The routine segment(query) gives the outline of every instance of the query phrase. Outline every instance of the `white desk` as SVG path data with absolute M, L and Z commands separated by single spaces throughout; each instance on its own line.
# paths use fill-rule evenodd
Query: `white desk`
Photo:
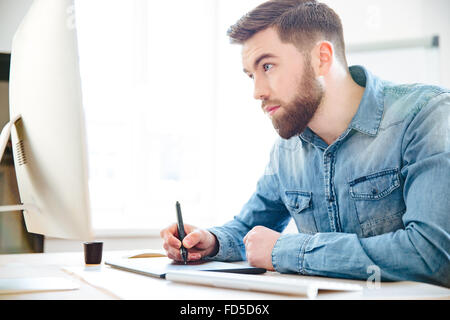
M 83 299 L 143 299 L 166 300 L 255 300 L 302 299 L 303 297 L 235 290 L 183 284 L 144 276 L 115 269 L 103 264 L 99 267 L 85 267 L 83 252 L 69 253 L 20 254 L 0 255 L 0 278 L 7 278 L 57 276 L 72 280 L 78 283 L 80 288 L 76 290 L 66 291 L 0 295 L 0 299 L 70 299 L 74 300 Z M 450 299 L 450 289 L 422 283 L 412 282 L 381 283 L 380 288 L 369 288 L 364 281 L 345 280 L 349 282 L 362 284 L 365 289 L 361 292 L 320 292 L 316 299 Z M 122 257 L 130 253 L 129 251 L 110 251 L 103 253 L 103 260 Z M 268 271 L 264 276 L 273 277 L 301 277 L 297 275 L 283 275 Z

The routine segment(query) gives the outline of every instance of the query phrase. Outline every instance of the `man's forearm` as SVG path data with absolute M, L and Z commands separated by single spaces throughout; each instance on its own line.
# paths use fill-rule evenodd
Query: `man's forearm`
M 214 235 L 217 240 L 216 245 L 217 243 L 216 254 L 214 255 L 210 255 L 207 259 L 222 261 L 238 261 L 245 260 L 245 247 L 242 239 L 246 234 L 250 230 L 238 220 L 234 220 L 229 222 L 223 226 L 210 228 L 207 230 Z
M 426 239 L 418 226 L 411 225 L 404 230 L 369 238 L 358 238 L 356 234 L 338 233 L 319 233 L 314 235 L 298 234 L 289 234 L 281 236 L 275 246 L 272 254 L 273 264 L 276 270 L 283 273 L 296 273 L 344 278 L 352 278 L 366 280 L 371 276 L 374 270 L 380 270 L 380 279 L 386 281 L 395 281 L 406 280 L 428 282 L 450 287 L 450 266 L 447 254 L 444 249 L 435 246 Z

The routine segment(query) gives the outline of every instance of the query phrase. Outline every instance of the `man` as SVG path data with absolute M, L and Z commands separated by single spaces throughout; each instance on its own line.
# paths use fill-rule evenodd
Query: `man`
M 233 42 L 241 44 L 244 72 L 254 81 L 254 98 L 262 101 L 262 108 L 270 117 L 281 138 L 274 145 L 266 171 L 259 181 L 255 192 L 238 216 L 224 226 L 203 230 L 185 224 L 187 235 L 182 243 L 188 250 L 188 260 L 209 259 L 232 261 L 247 259 L 251 265 L 281 272 L 359 279 L 367 279 L 378 269 L 382 280 L 408 280 L 428 282 L 450 287 L 450 91 L 439 87 L 423 85 L 396 85 L 379 79 L 361 66 L 347 67 L 342 27 L 339 17 L 327 6 L 315 1 L 273 0 L 262 4 L 239 20 L 228 32 Z M 181 261 L 175 224 L 161 231 L 168 257 Z M 294 219 L 300 233 L 282 234 L 290 219 Z

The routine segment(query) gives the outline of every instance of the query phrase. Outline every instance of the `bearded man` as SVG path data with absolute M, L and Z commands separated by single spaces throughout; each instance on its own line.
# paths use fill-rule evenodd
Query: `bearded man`
M 242 60 L 245 74 L 254 82 L 254 98 L 261 101 L 261 108 L 270 118 L 280 137 L 273 147 L 266 170 L 258 182 L 256 190 L 239 215 L 225 225 L 201 230 L 187 224 L 183 245 L 188 251 L 188 260 L 209 259 L 228 261 L 247 260 L 251 265 L 281 272 L 367 280 L 374 265 L 378 266 L 382 281 L 412 280 L 450 286 L 450 90 L 428 85 L 398 85 L 380 79 L 361 66 L 347 67 L 342 24 L 335 12 L 324 4 L 315 1 L 273 0 L 262 4 L 239 20 L 228 32 L 232 42 L 242 45 Z M 161 231 L 168 257 L 181 261 L 179 250 L 181 243 L 177 237 L 176 223 Z M 299 233 L 282 233 L 291 218 L 296 222 Z

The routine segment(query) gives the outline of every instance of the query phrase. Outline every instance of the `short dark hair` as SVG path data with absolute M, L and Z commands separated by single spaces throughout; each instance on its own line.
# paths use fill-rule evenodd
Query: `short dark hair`
M 263 3 L 242 17 L 237 23 L 230 27 L 227 33 L 232 43 L 242 44 L 252 37 L 256 33 L 273 26 L 277 31 L 282 42 L 292 43 L 301 51 L 311 50 L 316 41 L 323 38 L 333 44 L 337 58 L 346 66 L 345 47 L 342 24 L 338 15 L 328 6 L 315 0 L 270 0 Z

